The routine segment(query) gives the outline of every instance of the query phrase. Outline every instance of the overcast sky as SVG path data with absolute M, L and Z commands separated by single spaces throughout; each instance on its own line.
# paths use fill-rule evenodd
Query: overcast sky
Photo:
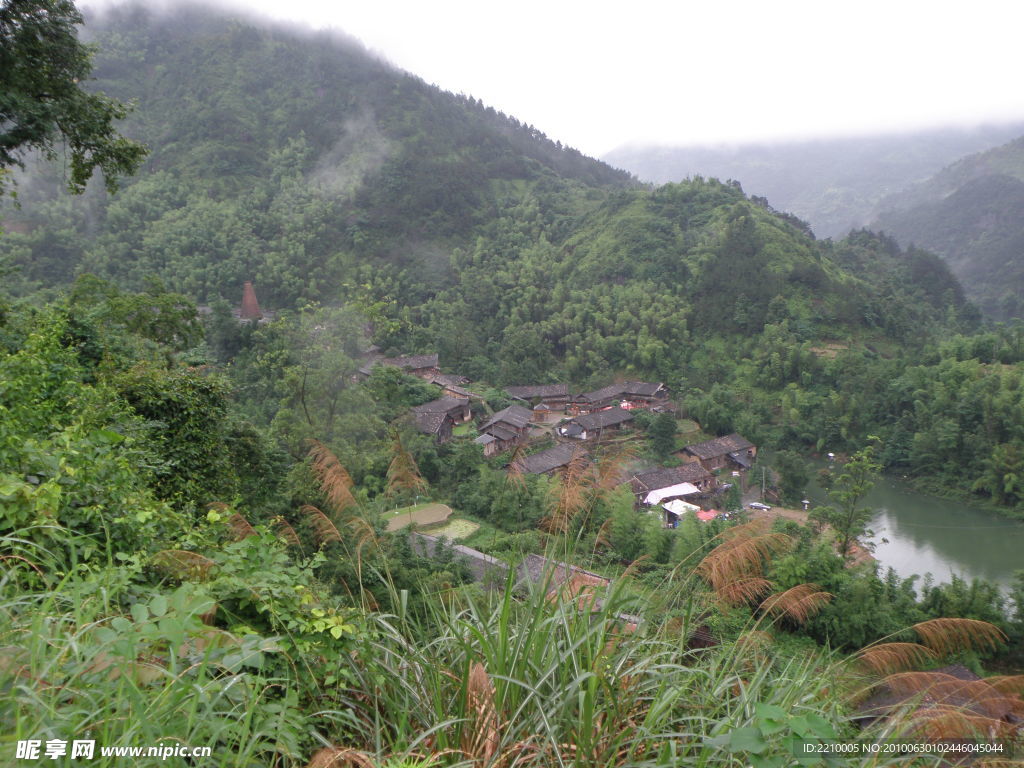
M 968 125 L 1024 118 L 1024 90 L 1020 83 L 1024 4 L 1013 0 L 929 0 L 863 0 L 841 3 L 836 0 L 679 0 L 675 2 L 467 1 L 224 0 L 220 3 L 317 28 L 334 28 L 354 36 L 398 66 L 448 90 L 470 94 L 568 144 L 598 156 L 626 142 L 654 142 L 668 144 L 719 143 L 875 133 L 944 125 Z M 81 6 L 109 5 L 108 0 L 82 0 Z

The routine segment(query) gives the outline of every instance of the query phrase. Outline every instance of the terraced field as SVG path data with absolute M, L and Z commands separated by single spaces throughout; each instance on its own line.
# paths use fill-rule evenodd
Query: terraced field
M 414 523 L 421 528 L 446 522 L 453 513 L 452 509 L 447 505 L 435 503 L 429 503 L 396 511 L 388 520 L 386 526 L 386 531 L 397 531 Z

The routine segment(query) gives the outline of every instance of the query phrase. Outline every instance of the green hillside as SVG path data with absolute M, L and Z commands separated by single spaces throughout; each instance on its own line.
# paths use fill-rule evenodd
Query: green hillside
M 542 380 L 601 386 L 616 376 L 655 377 L 682 393 L 693 387 L 693 409 L 723 427 L 740 427 L 769 442 L 817 445 L 836 429 L 802 413 L 798 430 L 777 398 L 792 384 L 808 389 L 803 408 L 812 409 L 849 371 L 824 365 L 814 351 L 833 344 L 875 356 L 916 355 L 934 336 L 973 328 L 976 317 L 953 279 L 926 254 L 863 234 L 841 243 L 814 240 L 804 222 L 744 193 L 739 184 L 699 178 L 651 189 L 467 97 L 444 93 L 375 59 L 351 40 L 294 31 L 193 9 L 164 15 L 138 8 L 113 11 L 89 28 L 99 47 L 96 86 L 137 105 L 124 131 L 145 141 L 152 151 L 145 168 L 112 197 L 98 183 L 74 200 L 62 192 L 58 168 L 44 167 L 20 179 L 20 207 L 6 206 L 0 253 L 13 267 L 6 289 L 15 294 L 50 297 L 84 272 L 100 276 L 129 291 L 169 289 L 214 308 L 205 351 L 194 356 L 233 364 L 251 416 L 264 425 L 295 418 L 295 398 L 267 380 L 288 375 L 289 366 L 327 357 L 301 337 L 307 324 L 336 323 L 293 313 L 313 302 L 338 309 L 349 332 L 337 370 L 346 371 L 368 342 L 394 352 L 438 352 L 446 368 L 494 385 Z M 254 282 L 263 307 L 279 312 L 285 324 L 276 333 L 239 337 L 229 318 L 246 280 Z M 841 430 L 846 445 L 892 428 L 888 411 Z M 312 423 L 284 438 L 294 450 Z M 856 401 L 842 405 L 842 420 L 856 420 Z M 727 393 L 746 392 L 721 417 Z M 353 444 L 354 462 L 366 456 Z
M 145 276 L 155 276 L 205 302 L 221 294 L 235 297 L 243 279 L 254 279 L 269 305 L 295 304 L 300 298 L 337 299 L 337 283 L 355 278 L 360 265 L 371 261 L 413 271 L 424 288 L 444 281 L 448 270 L 446 253 L 453 243 L 472 242 L 474 230 L 493 215 L 506 191 L 549 183 L 615 187 L 630 184 L 629 176 L 544 138 L 539 132 L 471 99 L 442 92 L 372 57 L 351 40 L 271 28 L 192 9 L 168 16 L 138 8 L 113 11 L 89 28 L 102 53 L 97 56 L 95 87 L 138 106 L 123 131 L 147 144 L 152 152 L 143 171 L 114 199 L 96 188 L 72 206 L 51 205 L 56 187 L 37 175 L 21 184 L 21 209 L 5 211 L 6 228 L 29 235 L 9 248 L 29 247 L 25 278 L 47 283 L 85 269 L 139 288 Z
M 1024 289 L 1024 164 L 1024 141 L 1023 137 L 993 150 L 962 159 L 925 182 L 885 201 L 873 226 L 886 230 L 904 243 L 914 243 L 942 255 L 963 284 L 969 296 L 995 318 L 1021 317 L 1024 312 L 1021 296 Z
M 603 159 L 616 166 L 627 169 L 646 182 L 665 183 L 699 175 L 738 180 L 749 194 L 767 198 L 775 208 L 790 212 L 809 222 L 818 237 L 842 238 L 852 229 L 863 227 L 874 218 L 880 201 L 902 192 L 907 186 L 924 181 L 958 158 L 994 147 L 1022 133 L 1022 126 L 1018 124 L 937 129 L 886 135 L 714 146 L 624 146 L 606 154 Z

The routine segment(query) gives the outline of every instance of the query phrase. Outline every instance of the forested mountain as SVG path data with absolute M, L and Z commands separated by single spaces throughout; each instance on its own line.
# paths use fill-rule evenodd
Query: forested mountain
M 661 184 L 697 175 L 739 180 L 749 194 L 765 197 L 774 208 L 787 211 L 809 222 L 817 237 L 843 237 L 852 229 L 866 226 L 874 217 L 880 200 L 928 178 L 948 164 L 968 154 L 991 148 L 1024 132 L 1024 125 L 1018 124 L 985 126 L 969 129 L 942 129 L 869 137 L 828 139 L 728 146 L 624 146 L 604 155 L 607 162 L 635 173 L 640 179 Z
M 442 92 L 371 57 L 352 41 L 282 29 L 193 9 L 164 16 L 139 7 L 113 12 L 90 27 L 100 47 L 96 85 L 138 106 L 124 130 L 151 145 L 147 166 L 112 197 L 97 183 L 79 200 L 59 193 L 59 169 L 39 169 L 20 180 L 20 208 L 7 206 L 0 254 L 13 268 L 5 287 L 15 293 L 45 298 L 85 272 L 110 280 L 122 290 L 175 291 L 214 308 L 204 347 L 189 352 L 189 360 L 228 363 L 243 396 L 238 408 L 297 456 L 305 438 L 325 439 L 350 462 L 357 477 L 379 476 L 391 411 L 372 417 L 363 391 L 343 386 L 369 342 L 392 352 L 439 352 L 445 368 L 493 385 L 533 381 L 602 386 L 616 376 L 649 376 L 668 383 L 698 420 L 714 433 L 739 429 L 762 444 L 855 449 L 869 435 L 888 436 L 907 407 L 901 395 L 870 381 L 912 364 L 937 365 L 934 339 L 974 329 L 978 315 L 939 259 L 864 231 L 838 243 L 814 240 L 804 222 L 744 193 L 739 184 L 699 178 L 653 189 L 563 146 L 471 99 Z M 995 444 L 1015 439 L 1011 429 L 964 447 L 974 417 L 964 417 L 927 471 L 964 490 L 983 469 Z M 264 307 L 280 312 L 281 322 L 241 334 L 229 316 L 247 279 L 254 282 Z M 1017 362 L 1018 336 L 987 343 L 987 361 Z M 924 407 L 902 421 L 902 429 L 929 434 L 937 415 Z M 907 446 L 886 456 L 893 465 L 916 467 L 920 454 Z M 340 347 L 321 343 L 324 328 L 345 341 Z
M 963 284 L 969 296 L 989 314 L 998 318 L 1024 317 L 1024 226 L 1024 138 L 1019 138 L 1000 147 L 967 157 L 942 170 L 931 179 L 883 201 L 880 214 L 872 225 L 893 235 L 904 244 L 914 243 L 942 255 Z
M 99 46 L 95 87 L 138 106 L 123 131 L 145 142 L 152 150 L 144 170 L 114 199 L 93 187 L 84 203 L 36 203 L 53 199 L 54 186 L 34 177 L 21 185 L 22 209 L 4 212 L 8 230 L 30 233 L 21 245 L 32 249 L 24 276 L 48 283 L 84 268 L 138 287 L 143 275 L 156 276 L 202 300 L 237 291 L 243 279 L 254 279 L 271 305 L 292 304 L 301 298 L 337 298 L 337 282 L 357 279 L 358 266 L 370 259 L 415 271 L 420 285 L 444 281 L 450 244 L 472 242 L 473 229 L 497 213 L 506 195 L 558 180 L 560 185 L 629 185 L 629 176 L 543 137 L 538 131 L 473 100 L 445 93 L 370 56 L 358 43 L 331 35 L 314 35 L 240 21 L 195 8 L 165 15 L 138 6 L 113 11 L 87 28 Z
M 66 282 L 79 272 L 91 272 L 138 291 L 154 279 L 201 302 L 238 299 L 242 281 L 253 280 L 265 305 L 285 309 L 312 300 L 373 306 L 391 322 L 380 343 L 440 349 L 451 361 L 498 379 L 553 370 L 577 380 L 625 369 L 670 372 L 685 355 L 679 344 L 691 327 L 703 333 L 758 333 L 767 322 L 791 321 L 805 339 L 867 327 L 870 332 L 907 334 L 891 316 L 931 311 L 905 302 L 889 302 L 867 322 L 862 311 L 882 273 L 844 270 L 806 234 L 806 225 L 745 197 L 738 185 L 699 180 L 655 190 L 639 186 L 629 176 L 571 150 L 473 99 L 445 93 L 372 57 L 351 40 L 292 31 L 191 9 L 167 15 L 136 7 L 112 11 L 89 27 L 99 49 L 96 87 L 138 105 L 124 132 L 146 142 L 152 151 L 144 169 L 113 198 L 96 183 L 82 201 L 56 192 L 59 169 L 43 169 L 21 181 L 20 208 L 7 207 L 1 249 L 18 267 L 21 293 Z

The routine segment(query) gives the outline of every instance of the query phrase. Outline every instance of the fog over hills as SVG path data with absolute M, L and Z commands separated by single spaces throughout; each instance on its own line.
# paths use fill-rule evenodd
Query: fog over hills
M 999 147 L 963 158 L 926 181 L 882 201 L 872 227 L 887 231 L 904 244 L 914 243 L 937 253 L 946 259 L 972 299 L 987 313 L 998 318 L 1021 317 L 1024 312 L 1024 190 L 1024 138 L 1019 138 Z
M 776 143 L 711 146 L 624 146 L 605 155 L 603 159 L 652 183 L 676 181 L 697 175 L 738 180 L 748 194 L 765 197 L 774 208 L 790 212 L 809 223 L 818 237 L 840 237 L 875 220 L 881 200 L 900 194 L 906 187 L 923 181 L 965 155 L 992 148 L 1024 133 L 1024 122 L 968 128 L 947 128 L 882 136 L 839 138 Z

